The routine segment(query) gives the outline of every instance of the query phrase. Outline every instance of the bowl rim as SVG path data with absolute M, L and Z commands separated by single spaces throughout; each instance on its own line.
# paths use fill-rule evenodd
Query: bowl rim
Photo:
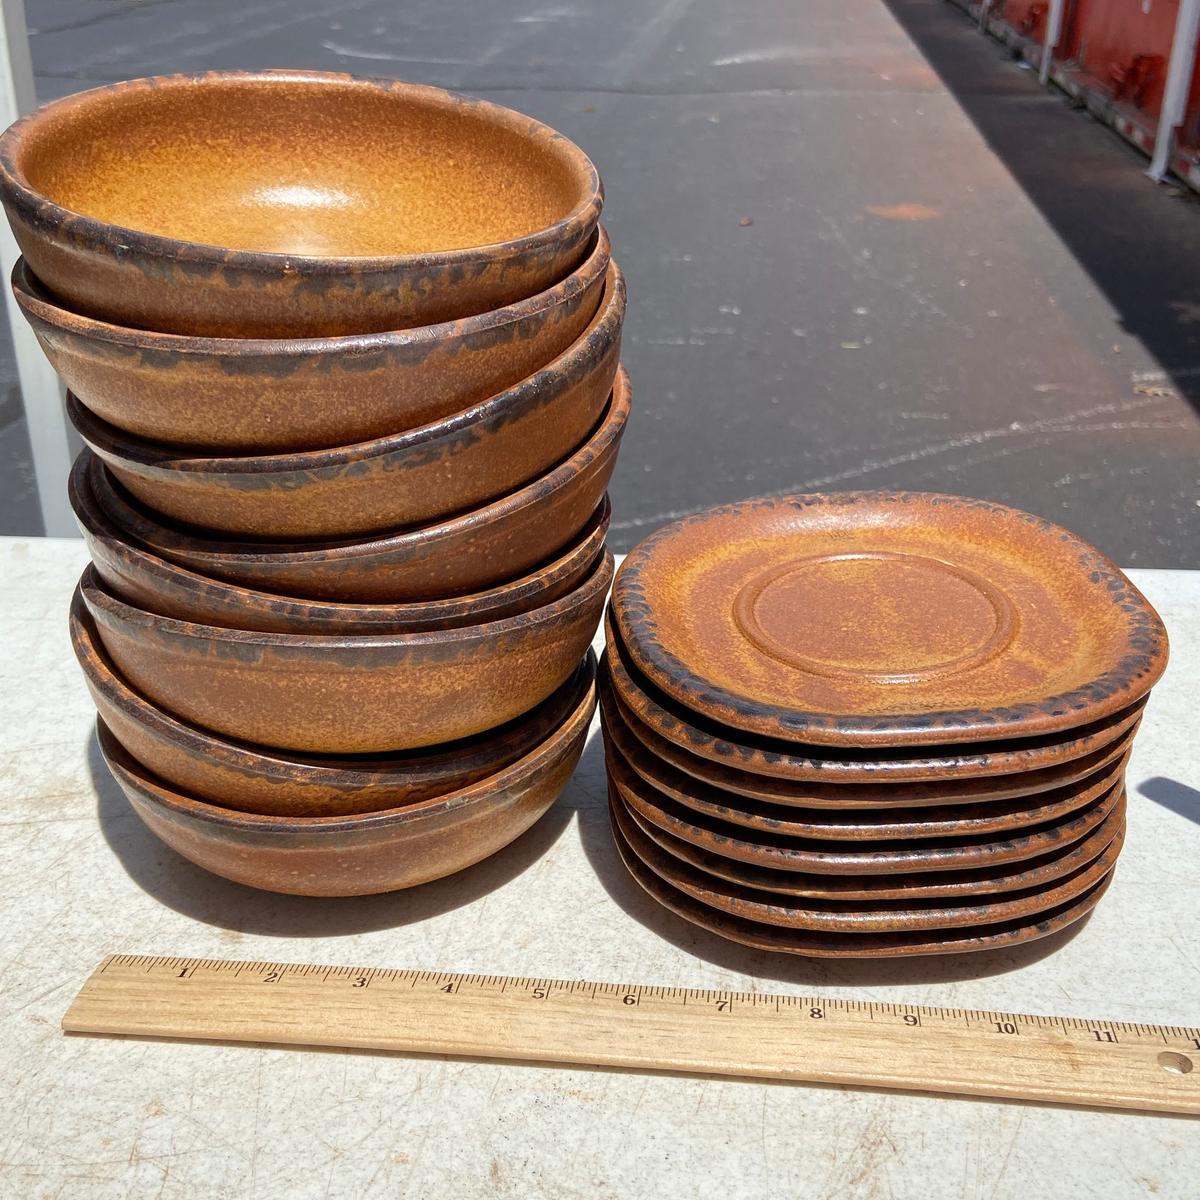
M 632 385 L 623 363 L 618 366 L 608 404 L 585 441 L 547 473 L 485 505 L 451 515 L 441 521 L 359 539 L 306 543 L 297 541 L 264 543 L 228 538 L 209 538 L 165 525 L 135 500 L 123 498 L 142 522 L 163 536 L 157 546 L 178 548 L 211 564 L 251 565 L 264 562 L 273 568 L 354 560 L 373 554 L 402 552 L 468 532 L 475 528 L 545 502 L 547 495 L 559 490 L 619 445 L 632 411 Z
M 569 573 L 583 556 L 592 564 L 599 560 L 613 513 L 607 492 L 581 530 L 570 543 L 518 578 L 477 592 L 429 600 L 386 603 L 320 600 L 263 590 L 206 575 L 164 557 L 137 541 L 135 535 L 125 533 L 116 519 L 110 516 L 96 497 L 91 482 L 93 473 L 105 469 L 102 461 L 87 448 L 77 459 L 68 477 L 68 496 L 77 524 L 86 536 L 96 538 L 127 565 L 135 559 L 141 569 L 158 581 L 164 579 L 201 597 L 228 593 L 228 599 L 257 609 L 265 604 L 281 604 L 300 611 L 306 617 L 345 620 L 378 619 L 381 624 L 388 620 L 439 620 L 472 603 L 495 602 L 507 594 L 538 587 L 548 574 Z
M 161 616 L 119 599 L 107 590 L 91 562 L 85 568 L 76 586 L 90 615 L 99 626 L 106 619 L 135 629 L 194 640 L 295 651 L 299 650 L 368 652 L 375 650 L 403 651 L 484 642 L 495 647 L 502 638 L 565 619 L 599 595 L 606 597 L 615 573 L 615 559 L 607 545 L 582 581 L 568 593 L 540 607 L 496 620 L 437 630 L 360 634 L 294 634 L 226 628 Z
M 490 421 L 501 421 L 508 410 L 536 402 L 576 383 L 618 344 L 625 315 L 627 293 L 623 274 L 614 259 L 610 258 L 599 307 L 579 336 L 550 362 L 511 386 L 447 416 L 393 434 L 327 448 L 262 455 L 210 455 L 140 438 L 124 431 L 92 412 L 74 392 L 66 392 L 67 415 L 80 436 L 98 455 L 115 459 L 123 466 L 140 473 L 229 478 L 297 474 L 311 482 L 327 472 L 341 478 L 345 466 L 371 460 L 423 451 L 433 444 L 455 437 Z
M 563 747 L 581 734 L 586 736 L 596 705 L 594 678 L 557 728 L 522 757 L 498 771 L 460 789 L 406 805 L 350 816 L 302 817 L 283 818 L 264 814 L 244 813 L 200 800 L 154 777 L 120 742 L 97 715 L 96 734 L 106 764 L 111 771 L 114 765 L 105 741 L 112 742 L 121 756 L 135 766 L 132 770 L 123 763 L 116 763 L 148 795 L 149 800 L 180 815 L 209 824 L 248 832 L 290 834 L 321 831 L 342 832 L 370 831 L 451 813 L 513 788 L 542 769 L 547 760 L 562 752 Z
M 603 203 L 603 187 L 596 167 L 578 145 L 540 121 L 493 102 L 422 84 L 319 70 L 269 69 L 193 72 L 137 78 L 103 85 L 48 102 L 13 124 L 0 137 L 0 190 L 25 221 L 36 223 L 43 236 L 59 234 L 69 227 L 71 242 L 89 249 L 120 250 L 123 259 L 140 254 L 189 263 L 270 272 L 303 278 L 466 267 L 483 259 L 501 263 L 560 244 L 598 219 Z M 24 146 L 44 120 L 101 106 L 131 91 L 182 89 L 230 84 L 274 84 L 297 83 L 313 86 L 346 86 L 390 93 L 441 109 L 468 108 L 484 119 L 536 138 L 555 148 L 579 184 L 580 197 L 568 212 L 551 225 L 518 238 L 479 246 L 404 255 L 342 256 L 295 255 L 273 251 L 257 251 L 174 238 L 111 223 L 66 208 L 32 188 L 19 163 Z
M 10 288 L 27 320 L 68 336 L 125 347 L 186 356 L 223 358 L 283 358 L 330 354 L 374 353 L 395 349 L 435 351 L 445 341 L 464 341 L 489 334 L 570 301 L 598 282 L 603 290 L 612 248 L 606 229 L 598 225 L 582 262 L 574 270 L 543 291 L 509 305 L 449 321 L 366 334 L 297 338 L 234 338 L 181 334 L 121 325 L 76 311 L 51 294 L 37 277 L 23 255 L 17 259 L 10 276 Z

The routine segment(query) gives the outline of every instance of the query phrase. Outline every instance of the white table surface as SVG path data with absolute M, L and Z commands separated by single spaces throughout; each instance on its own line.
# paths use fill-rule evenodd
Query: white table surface
M 1195 672 L 1200 662 L 1200 572 L 1131 571 L 1170 627 L 1173 662 L 1151 701 L 1129 769 L 1129 834 L 1115 882 L 1091 919 L 1076 932 L 1006 953 L 878 964 L 832 963 L 768 956 L 722 942 L 657 909 L 625 875 L 607 833 L 601 752 L 594 734 L 574 780 L 555 808 L 521 841 L 462 876 L 391 896 L 325 901 L 262 894 L 205 874 L 157 842 L 130 811 L 96 754 L 89 699 L 70 650 L 65 621 L 70 591 L 86 555 L 77 541 L 0 539 L 0 644 L 3 648 L 3 836 L 0 840 L 0 1197 L 396 1197 L 810 1197 L 1194 1197 L 1200 1194 L 1200 1126 L 1193 1120 L 843 1089 L 305 1050 L 64 1037 L 58 1024 L 71 998 L 103 954 L 132 952 L 419 968 L 803 993 L 1177 1024 L 1200 1022 L 1200 769 Z

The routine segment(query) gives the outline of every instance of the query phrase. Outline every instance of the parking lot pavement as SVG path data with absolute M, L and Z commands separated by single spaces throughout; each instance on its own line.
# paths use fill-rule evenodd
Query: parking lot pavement
M 947 3 L 924 0 L 764 0 L 733 6 L 714 0 L 492 0 L 414 0 L 401 9 L 385 0 L 109 4 L 94 0 L 27 0 L 35 69 L 42 99 L 116 79 L 168 71 L 279 66 L 317 67 L 425 81 L 485 95 L 546 120 L 584 145 L 606 178 L 606 219 L 631 292 L 624 347 L 637 407 L 613 486 L 615 548 L 624 549 L 671 515 L 754 494 L 839 488 L 898 487 L 963 492 L 1016 504 L 1067 524 L 1128 565 L 1200 567 L 1200 418 L 1200 209 L 1194 199 L 1146 181 L 1141 160 L 1106 129 L 1071 110 Z M 23 428 L 11 402 L 0 438 L 0 533 L 36 528 Z M 13 392 L 13 366 L 2 361 L 0 385 Z

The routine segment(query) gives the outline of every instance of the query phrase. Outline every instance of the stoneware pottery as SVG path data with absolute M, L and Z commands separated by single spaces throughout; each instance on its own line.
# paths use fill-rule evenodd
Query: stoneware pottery
M 82 438 L 136 498 L 163 515 L 216 531 L 265 538 L 342 537 L 435 520 L 502 495 L 541 476 L 588 439 L 607 404 L 617 370 L 625 288 L 612 263 L 605 301 L 586 333 L 556 360 L 515 386 L 472 407 L 416 429 L 335 449 L 263 456 L 209 457 L 146 442 L 103 422 L 69 394 L 66 411 Z
M 1071 845 L 1016 863 L 970 869 L 912 874 L 848 875 L 811 874 L 756 866 L 704 850 L 670 834 L 622 805 L 622 810 L 658 848 L 709 876 L 738 885 L 786 897 L 850 901 L 906 900 L 918 897 L 966 900 L 1013 891 L 1025 891 L 1046 887 L 1087 865 L 1124 836 L 1124 811 L 1114 811 L 1092 832 Z
M 764 802 L 770 805 L 821 809 L 858 810 L 902 809 L 1012 801 L 1032 801 L 1038 794 L 1060 789 L 1089 777 L 1128 754 L 1137 725 L 1108 745 L 1082 757 L 1053 767 L 998 776 L 960 779 L 953 773 L 921 783 L 827 783 L 798 781 L 757 774 L 694 755 L 655 733 L 650 727 L 625 716 L 628 711 L 612 689 L 606 662 L 601 667 L 598 690 L 601 706 L 607 718 L 636 739 L 655 760 L 687 776 L 700 785 L 716 788 L 747 800 Z
M 810 839 L 860 842 L 899 840 L 952 840 L 975 834 L 1004 832 L 1049 823 L 1092 803 L 1108 793 L 1124 777 L 1127 755 L 1078 783 L 1021 800 L 972 805 L 960 804 L 914 809 L 806 809 L 767 804 L 713 788 L 655 759 L 624 726 L 620 718 L 607 709 L 603 710 L 607 753 L 615 755 L 648 786 L 676 803 L 710 817 L 757 832 Z
M 194 624 L 158 616 L 115 599 L 101 587 L 91 566 L 82 575 L 78 590 L 108 658 L 129 686 L 177 717 L 216 733 L 268 747 L 318 754 L 366 754 L 418 748 L 468 737 L 502 724 L 534 708 L 567 680 L 589 648 L 614 568 L 608 552 L 587 579 L 570 594 L 533 611 L 497 621 L 434 632 L 350 636 L 261 633 Z
M 51 102 L 11 127 L 0 139 L 0 194 L 18 243 L 34 274 L 72 309 L 95 318 L 148 329 L 215 337 L 309 337 L 368 333 L 452 320 L 502 307 L 551 287 L 579 265 L 599 219 L 603 191 L 595 168 L 578 147 L 537 121 L 502 107 L 423 86 L 323 72 L 265 71 L 179 75 L 112 84 Z
M 1124 810 L 1124 783 L 1118 783 L 1105 795 L 1080 810 L 1040 826 L 1003 833 L 962 836 L 949 843 L 903 840 L 862 843 L 827 841 L 748 831 L 737 825 L 701 814 L 648 787 L 618 756 L 607 755 L 606 768 L 621 801 L 637 815 L 678 838 L 708 851 L 761 867 L 821 874 L 862 875 L 964 869 L 1021 861 L 1077 841 L 1098 827 L 1115 810 Z
M 950 932 L 916 931 L 886 933 L 836 934 L 782 928 L 736 917 L 699 903 L 656 875 L 635 855 L 617 830 L 615 836 L 621 859 L 639 886 L 651 897 L 683 919 L 720 937 L 765 951 L 815 957 L 866 958 L 917 956 L 1004 949 L 1040 938 L 1069 927 L 1087 915 L 1103 895 L 1113 877 L 1111 872 L 1084 894 L 1056 908 L 1030 918 Z
M 1145 697 L 1113 715 L 1061 735 L 919 748 L 915 758 L 889 750 L 851 750 L 737 734 L 695 715 L 660 692 L 643 677 L 636 678 L 610 618 L 606 619 L 607 645 L 604 662 L 622 715 L 635 734 L 644 726 L 692 755 L 739 770 L 792 781 L 859 784 L 927 782 L 988 778 L 1047 769 L 1091 755 L 1136 728 L 1145 704 Z
M 187 621 L 262 632 L 350 634 L 444 629 L 501 619 L 548 603 L 575 589 L 601 556 L 611 514 L 607 497 L 576 539 L 554 558 L 520 578 L 488 590 L 456 598 L 397 604 L 339 604 L 277 595 L 207 578 L 141 548 L 109 518 L 93 496 L 90 480 L 104 470 L 100 462 L 85 449 L 78 458 L 69 481 L 69 498 L 101 582 L 115 597 L 150 612 Z
M 552 804 L 568 782 L 583 748 L 595 698 L 590 690 L 558 728 L 538 746 L 503 769 L 464 788 L 403 807 L 349 817 L 284 818 L 241 813 L 199 801 L 160 782 L 127 754 L 99 721 L 98 733 L 104 758 L 138 815 L 167 845 L 201 867 L 239 883 L 276 892 L 324 896 L 363 895 L 410 887 L 455 873 L 494 854 L 530 828 Z
M 1112 716 L 1145 696 L 1166 667 L 1168 639 L 1158 615 L 1125 576 L 1102 554 L 1064 529 L 1024 512 L 982 501 L 922 493 L 846 492 L 785 497 L 724 506 L 666 526 L 629 554 L 614 586 L 613 605 L 618 631 L 634 665 L 668 697 L 711 720 L 755 735 L 839 747 L 909 747 L 1055 735 Z
M 447 323 L 383 332 L 305 339 L 203 338 L 114 325 L 78 314 L 56 302 L 20 260 L 12 278 L 14 294 L 48 358 L 71 391 L 99 418 L 142 439 L 245 454 L 334 447 L 414 429 L 484 401 L 539 371 L 575 343 L 597 312 L 609 264 L 608 237 L 599 229 L 580 268 L 536 295 L 505 307 Z
M 492 774 L 531 751 L 556 729 L 592 686 L 594 665 L 590 654 L 565 683 L 533 711 L 475 737 L 427 749 L 392 755 L 343 758 L 283 753 L 218 736 L 173 717 L 127 685 L 106 656 L 80 598 L 76 597 L 70 620 L 72 643 L 90 692 L 105 725 L 123 748 L 159 779 L 197 798 L 240 811 L 291 817 L 347 815 L 396 807 L 449 792 Z
M 1065 904 L 1091 889 L 1114 868 L 1121 844 L 1114 841 L 1097 859 L 1045 888 L 976 898 L 971 901 L 950 901 L 914 895 L 895 902 L 831 900 L 784 901 L 782 897 L 729 883 L 704 874 L 664 852 L 640 830 L 620 804 L 609 805 L 611 818 L 626 846 L 657 876 L 700 904 L 738 917 L 785 928 L 846 934 L 953 929 L 1021 920 Z
M 158 555 L 198 572 L 248 587 L 317 599 L 366 603 L 421 601 L 484 590 L 524 574 L 553 557 L 577 537 L 602 501 L 631 409 L 632 394 L 627 374 L 620 368 L 605 414 L 586 443 L 541 478 L 491 503 L 432 524 L 366 539 L 307 543 L 233 542 L 161 521 L 122 493 L 102 474 L 105 483 L 92 479 L 97 502 L 124 533 Z

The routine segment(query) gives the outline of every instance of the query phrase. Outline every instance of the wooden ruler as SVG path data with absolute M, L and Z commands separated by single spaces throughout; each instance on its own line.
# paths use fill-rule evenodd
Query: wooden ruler
M 85 984 L 62 1021 L 66 1032 L 338 1047 L 831 1083 L 1200 1115 L 1200 1029 L 813 997 L 416 971 L 120 955 L 105 959 Z

